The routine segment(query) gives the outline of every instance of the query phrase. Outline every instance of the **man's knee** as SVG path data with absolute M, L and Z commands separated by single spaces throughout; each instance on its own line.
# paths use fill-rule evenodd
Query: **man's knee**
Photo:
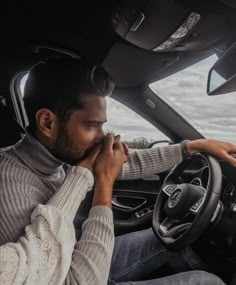
M 223 285 L 225 284 L 220 278 L 213 274 L 204 271 L 200 271 L 200 270 L 198 271 L 192 271 L 191 277 L 190 277 L 191 279 L 189 284 L 209 285 Z

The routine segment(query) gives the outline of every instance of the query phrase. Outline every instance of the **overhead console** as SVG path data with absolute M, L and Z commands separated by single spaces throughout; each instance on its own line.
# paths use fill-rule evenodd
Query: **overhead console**
M 210 46 L 218 40 L 224 35 L 224 31 L 228 28 L 227 19 L 223 10 L 227 6 L 219 5 L 214 5 L 214 9 L 205 1 L 195 1 L 155 0 L 141 0 L 133 1 L 121 0 L 113 13 L 112 22 L 113 28 L 119 36 L 134 45 L 149 51 L 155 52 L 178 51 L 185 50 L 194 51 L 203 50 Z

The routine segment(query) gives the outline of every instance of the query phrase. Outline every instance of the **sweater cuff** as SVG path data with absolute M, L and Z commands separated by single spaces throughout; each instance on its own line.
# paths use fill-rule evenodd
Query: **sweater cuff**
M 69 219 L 73 221 L 77 211 L 81 203 L 84 199 L 88 191 L 92 189 L 94 179 L 91 173 L 88 169 L 81 167 L 71 167 L 68 172 L 65 181 L 61 187 L 54 195 L 50 200 L 48 204 L 52 204 L 63 212 Z
M 177 164 L 183 161 L 183 157 L 180 144 L 176 144 L 174 145 L 173 146 L 174 156 L 176 160 L 176 164 Z
M 91 208 L 89 214 L 89 218 L 96 217 L 104 217 L 110 221 L 108 222 L 112 222 L 113 224 L 113 213 L 111 209 L 109 207 L 105 206 L 95 206 Z
M 79 166 L 72 166 L 70 169 L 71 172 L 73 173 L 83 175 L 87 180 L 90 188 L 91 187 L 92 189 L 94 182 L 94 177 L 90 170 L 87 168 Z

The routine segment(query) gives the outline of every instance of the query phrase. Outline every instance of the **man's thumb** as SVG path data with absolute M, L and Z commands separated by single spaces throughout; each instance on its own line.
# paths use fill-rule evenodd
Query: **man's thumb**
M 92 163 L 95 162 L 95 161 L 101 150 L 102 146 L 102 144 L 99 144 L 97 145 L 93 148 L 88 156 L 89 160 L 91 160 Z

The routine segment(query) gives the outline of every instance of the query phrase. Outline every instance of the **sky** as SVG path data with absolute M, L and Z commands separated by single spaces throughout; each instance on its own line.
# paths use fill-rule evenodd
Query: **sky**
M 155 93 L 170 104 L 172 106 L 197 129 L 206 137 L 228 141 L 236 143 L 236 92 L 215 96 L 208 96 L 206 93 L 207 79 L 208 71 L 217 59 L 215 55 L 186 69 L 185 70 L 165 79 L 155 83 L 151 86 Z
M 180 72 L 155 83 L 150 86 L 154 92 L 169 104 L 195 127 L 206 137 L 228 141 L 236 143 L 236 92 L 217 96 L 208 96 L 206 93 L 207 79 L 208 71 L 217 59 L 216 55 L 211 57 Z M 130 141 L 136 138 L 144 137 L 150 140 L 155 140 L 168 139 L 161 132 L 137 114 L 120 103 L 110 98 L 107 98 L 107 122 L 104 127 L 105 131 L 113 130 L 112 131 L 121 135 L 122 139 Z M 21 87 L 23 91 L 24 81 L 22 80 Z
M 206 92 L 208 71 L 218 58 L 214 55 L 180 72 L 155 83 L 150 86 L 153 91 L 170 105 L 185 118 L 199 131 L 206 137 L 215 139 L 224 140 L 236 143 L 236 92 L 217 96 L 208 96 Z M 125 108 L 121 104 L 111 100 L 108 103 L 108 122 L 106 128 L 116 130 L 126 139 L 130 139 L 136 137 L 146 137 L 147 139 L 156 140 L 165 138 L 165 136 L 158 131 L 150 124 L 146 124 L 144 120 L 134 113 L 129 112 L 125 112 Z
M 144 119 L 139 115 L 125 106 L 111 98 L 107 98 L 107 122 L 104 126 L 104 131 L 112 131 L 116 133 L 121 135 L 122 140 L 131 141 L 140 137 L 144 137 L 150 141 L 168 139 L 167 137 L 158 130 L 151 124 Z

